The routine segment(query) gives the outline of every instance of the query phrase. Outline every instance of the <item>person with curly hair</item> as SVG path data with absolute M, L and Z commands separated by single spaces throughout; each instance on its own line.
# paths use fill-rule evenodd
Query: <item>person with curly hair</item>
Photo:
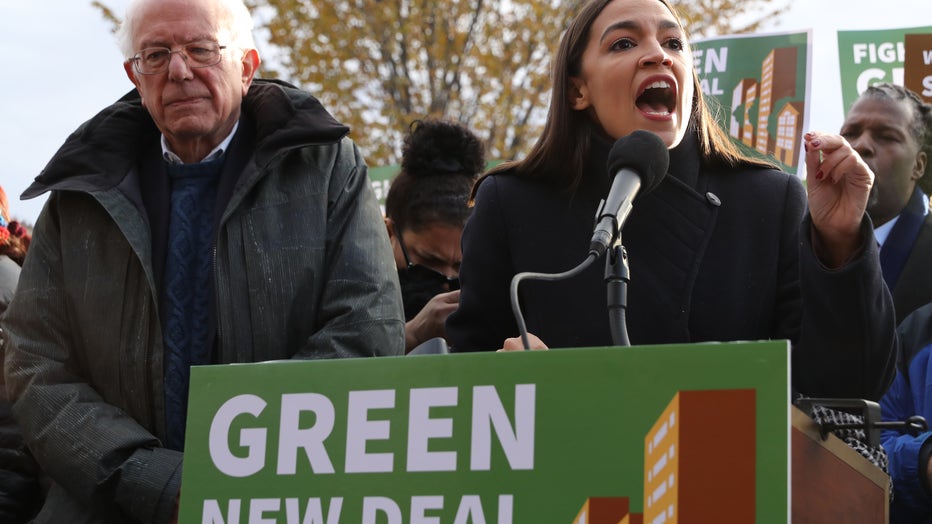
M 7 396 L 5 384 L 0 373 L 0 522 L 15 524 L 26 522 L 37 512 L 42 496 L 42 489 L 38 481 L 38 467 L 26 447 L 12 413 L 12 407 Z M 11 220 L 7 197 L 4 190 L 0 186 L 0 317 L 4 313 L 15 292 L 20 272 L 31 238 L 26 228 L 17 222 Z M 0 364 L 5 356 L 5 342 L 2 330 L 0 330 Z
M 462 255 L 459 241 L 470 210 L 468 205 L 469 195 L 473 184 L 485 167 L 484 146 L 471 130 L 460 124 L 439 120 L 414 121 L 404 141 L 400 173 L 394 178 L 386 199 L 386 225 L 391 242 L 401 285 L 406 323 L 405 327 L 406 353 L 432 338 L 445 337 L 444 323 L 448 315 L 457 308 L 459 301 L 458 271 Z
M 867 208 L 875 227 L 884 277 L 891 291 L 899 325 L 897 331 L 899 342 L 897 372 L 893 384 L 880 401 L 884 421 L 901 421 L 917 415 L 932 420 L 932 282 L 928 274 L 932 253 L 932 220 L 927 193 L 932 190 L 932 105 L 926 103 L 915 93 L 901 86 L 880 82 L 867 88 L 854 103 L 847 115 L 840 132 L 877 175 Z M 881 434 L 881 442 L 888 456 L 888 470 L 893 482 L 893 500 L 891 507 L 891 523 L 932 522 L 932 430 L 914 434 L 888 429 Z
M 932 300 L 932 279 L 928 279 L 928 267 L 932 259 L 932 217 L 929 213 L 929 192 L 932 187 L 932 162 L 932 105 L 926 103 L 915 93 L 901 86 L 889 83 L 879 83 L 868 87 L 852 105 L 839 132 L 860 155 L 876 175 L 867 206 L 867 212 L 873 222 L 875 236 L 880 248 L 880 260 L 884 278 L 893 298 L 897 322 L 901 322 L 913 311 Z

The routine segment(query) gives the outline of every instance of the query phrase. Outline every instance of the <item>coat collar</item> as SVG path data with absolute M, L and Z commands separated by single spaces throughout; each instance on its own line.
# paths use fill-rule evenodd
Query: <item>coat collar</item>
M 700 183 L 701 161 L 698 136 L 691 125 L 682 141 L 675 147 L 669 150 L 670 160 L 667 177 L 675 179 L 687 187 L 698 192 Z M 603 196 L 610 186 L 613 173 L 608 173 L 607 166 L 607 159 L 614 144 L 611 140 L 600 133 L 593 133 L 589 156 L 580 190 L 586 193 L 591 193 Z
M 22 195 L 23 199 L 33 198 L 51 190 L 102 191 L 119 185 L 135 165 L 140 154 L 161 136 L 141 101 L 138 92 L 134 89 L 83 124 L 69 137 L 31 185 Z M 333 143 L 344 137 L 350 129 L 335 120 L 313 96 L 284 82 L 256 79 L 243 102 L 243 118 L 255 122 L 256 136 L 256 162 L 263 166 L 278 150 L 313 143 Z

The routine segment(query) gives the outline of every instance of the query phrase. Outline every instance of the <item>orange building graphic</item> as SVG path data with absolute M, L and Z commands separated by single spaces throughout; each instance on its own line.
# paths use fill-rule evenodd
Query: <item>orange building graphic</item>
M 736 86 L 732 93 L 732 99 L 729 129 L 730 136 L 751 148 L 754 144 L 754 125 L 751 121 L 750 111 L 757 96 L 758 83 L 756 79 L 748 78 L 741 80 Z M 744 117 L 740 120 L 734 115 L 741 113 Z
M 757 151 L 766 154 L 772 154 L 775 146 L 775 137 L 770 136 L 769 126 L 775 103 L 784 98 L 796 96 L 797 68 L 797 47 L 787 47 L 773 49 L 763 61 L 762 65 L 759 98 L 756 147 Z
M 587 499 L 574 520 L 572 524 L 643 524 L 642 514 L 630 514 L 629 501 L 629 497 L 592 497 Z
M 774 150 L 774 156 L 781 162 L 787 165 L 795 165 L 799 151 L 796 145 L 801 140 L 803 120 L 803 108 L 804 104 L 800 102 L 788 102 L 777 114 L 778 121 L 776 143 Z
M 645 472 L 643 521 L 647 524 L 726 522 L 754 522 L 756 517 L 755 489 L 756 425 L 756 396 L 754 390 L 713 390 L 709 391 L 681 391 L 676 394 L 645 438 Z
M 590 497 L 584 503 L 571 524 L 703 524 L 711 522 L 756 522 L 756 391 L 752 389 L 678 391 L 645 437 L 643 507 L 643 513 L 630 513 L 629 497 Z
M 753 122 L 751 120 L 751 111 L 754 104 L 757 99 L 759 84 L 754 82 L 747 90 L 745 97 L 745 106 L 742 142 L 749 147 L 754 147 L 755 135 L 755 130 Z

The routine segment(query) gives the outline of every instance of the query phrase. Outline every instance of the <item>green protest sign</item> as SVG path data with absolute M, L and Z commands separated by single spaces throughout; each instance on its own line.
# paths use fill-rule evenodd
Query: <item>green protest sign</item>
M 932 33 L 932 26 L 921 27 L 866 31 L 838 31 L 839 67 L 841 79 L 843 111 L 845 115 L 857 97 L 870 85 L 879 82 L 888 82 L 904 86 L 904 67 L 905 53 L 904 38 L 906 34 Z
M 766 35 L 737 35 L 699 40 L 693 43 L 694 62 L 706 98 L 719 107 L 713 107 L 720 124 L 736 145 L 747 153 L 768 156 L 788 172 L 796 173 L 801 159 L 802 135 L 808 123 L 808 110 L 811 44 L 810 32 Z
M 323 361 L 294 361 L 193 368 L 180 511 L 180 522 L 235 523 L 373 523 L 466 524 L 571 523 L 606 499 L 649 522 L 679 514 L 680 521 L 725 521 L 788 522 L 789 394 L 788 343 L 768 342 L 555 350 L 540 352 L 462 354 Z

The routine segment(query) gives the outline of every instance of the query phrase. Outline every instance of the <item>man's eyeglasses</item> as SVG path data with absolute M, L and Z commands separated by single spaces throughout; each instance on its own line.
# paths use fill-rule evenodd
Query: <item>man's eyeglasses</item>
M 406 267 L 410 274 L 421 274 L 424 278 L 436 280 L 439 283 L 447 285 L 449 290 L 451 291 L 460 289 L 460 282 L 458 277 L 451 277 L 439 271 L 424 265 L 412 263 L 409 256 L 400 231 L 397 236 L 407 267 Z
M 134 55 L 131 59 L 137 72 L 146 75 L 160 74 L 167 70 L 172 54 L 180 54 L 190 68 L 204 68 L 218 64 L 221 59 L 221 51 L 227 47 L 211 42 L 194 42 L 185 45 L 180 49 L 175 51 L 165 47 L 152 47 L 143 49 Z

